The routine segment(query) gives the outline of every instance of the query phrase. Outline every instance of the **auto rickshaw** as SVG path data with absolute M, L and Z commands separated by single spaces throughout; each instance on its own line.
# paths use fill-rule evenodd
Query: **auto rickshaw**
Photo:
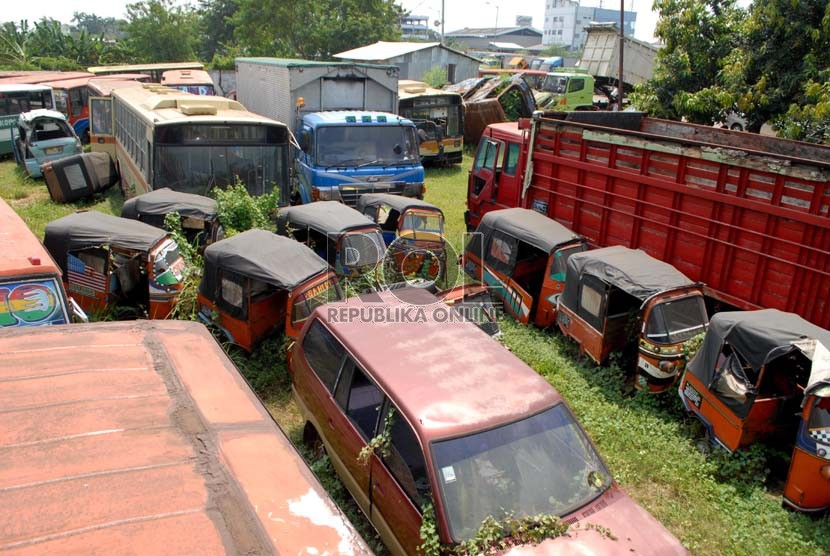
M 225 233 L 218 219 L 218 209 L 216 201 L 207 197 L 195 194 L 174 191 L 167 188 L 161 188 L 126 200 L 122 208 L 121 217 L 141 221 L 156 227 L 163 228 L 166 214 L 176 212 L 181 216 L 182 230 L 189 241 L 194 242 L 201 247 L 208 245 L 223 238 Z
M 541 327 L 553 325 L 555 321 L 557 299 L 564 289 L 566 264 L 569 255 L 587 250 L 586 240 L 554 220 L 532 210 L 521 208 L 511 208 L 487 212 L 466 246 L 462 260 L 465 272 L 471 277 L 490 289 L 491 294 L 502 302 L 505 310 L 520 322 L 525 323 L 531 322 Z
M 343 294 L 336 276 L 326 262 L 305 245 L 288 238 L 263 230 L 253 229 L 219 241 L 207 247 L 204 252 L 205 266 L 198 292 L 199 316 L 208 324 L 217 324 L 231 342 L 250 352 L 258 342 L 283 329 L 288 337 L 295 338 L 314 308 L 327 302 L 342 299 Z
M 581 353 L 586 353 L 599 364 L 605 363 L 611 353 L 618 350 L 633 356 L 633 347 L 638 346 L 635 387 L 655 392 L 664 391 L 674 384 L 685 365 L 684 344 L 706 329 L 708 319 L 701 285 L 694 283 L 671 265 L 653 258 L 642 251 L 615 246 L 570 255 L 567 261 L 565 288 L 558 301 L 556 321 L 562 333 L 579 342 Z
M 800 511 L 812 512 L 830 509 L 830 351 L 830 332 L 808 322 L 797 315 L 772 309 L 754 311 L 717 313 L 712 318 L 701 347 L 689 364 L 678 389 L 683 405 L 705 425 L 711 439 L 731 452 L 744 448 L 757 441 L 779 441 L 788 445 L 795 442 L 784 492 L 785 503 Z
M 308 246 L 331 266 L 339 276 L 356 277 L 377 267 L 383 260 L 386 249 L 385 244 L 378 225 L 355 209 L 335 201 L 319 201 L 280 209 L 278 216 L 278 229 L 280 234 L 288 236 Z
M 144 223 L 91 211 L 75 213 L 49 223 L 45 230 L 44 245 L 62 270 L 65 288 L 86 312 L 107 311 L 116 305 L 137 307 L 151 319 L 162 319 L 169 316 L 179 297 L 185 264 L 179 252 L 179 245 L 163 230 Z
M 444 245 L 444 218 L 442 210 L 433 204 L 415 198 L 383 193 L 361 194 L 357 206 L 358 210 L 380 226 L 384 241 L 388 247 L 386 265 L 394 275 L 401 275 L 408 277 L 418 275 L 422 278 L 434 281 L 446 274 L 446 249 Z

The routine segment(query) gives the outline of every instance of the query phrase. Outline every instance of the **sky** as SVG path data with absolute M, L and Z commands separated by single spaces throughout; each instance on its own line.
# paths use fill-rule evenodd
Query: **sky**
M 544 9 L 547 0 L 445 0 L 445 31 L 448 32 L 466 27 L 495 27 L 497 22 L 499 27 L 514 26 L 516 15 L 530 15 L 533 19 L 533 26 L 541 30 L 544 22 Z M 93 13 L 102 17 L 124 17 L 127 0 L 40 0 L 33 4 L 15 0 L 4 0 L 0 20 L 7 21 L 18 21 L 25 18 L 33 21 L 47 16 L 66 23 L 70 22 L 75 11 Z M 651 9 L 654 0 L 623 0 L 626 10 L 634 10 L 638 13 L 634 36 L 642 40 L 651 41 L 657 17 Z M 440 20 L 441 0 L 397 0 L 399 4 L 415 15 L 429 16 L 431 25 Z M 618 9 L 620 4 L 618 0 L 582 0 L 581 5 Z M 739 4 L 746 6 L 751 0 L 739 0 Z M 177 3 L 187 3 L 181 0 Z

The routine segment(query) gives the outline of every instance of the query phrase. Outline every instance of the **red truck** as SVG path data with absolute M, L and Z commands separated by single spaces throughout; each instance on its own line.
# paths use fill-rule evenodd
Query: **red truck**
M 636 112 L 536 113 L 531 120 L 489 125 L 484 132 L 469 176 L 467 226 L 474 230 L 485 212 L 515 206 L 533 209 L 556 220 L 599 247 L 619 245 L 645 250 L 649 255 L 671 264 L 694 281 L 705 282 L 707 295 L 722 309 L 731 307 L 749 309 L 767 307 L 795 313 L 824 328 L 830 327 L 830 148 L 770 137 L 652 118 Z

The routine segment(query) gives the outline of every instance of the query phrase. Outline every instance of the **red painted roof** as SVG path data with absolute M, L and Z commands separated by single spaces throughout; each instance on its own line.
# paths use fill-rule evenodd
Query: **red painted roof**
M 272 554 L 363 554 L 369 552 L 207 330 L 198 323 L 175 321 L 154 322 L 139 321 L 20 329 L 0 332 L 0 492 L 0 551 L 4 554 Z
M 18 277 L 47 274 L 60 275 L 60 271 L 47 251 L 21 218 L 17 214 L 4 200 L 0 199 L 0 277 Z
M 472 323 L 460 321 L 440 322 L 451 310 L 441 302 L 423 307 L 423 321 L 417 306 L 398 300 L 390 291 L 326 305 L 317 310 L 320 316 L 405 415 L 425 443 L 437 438 L 466 434 L 517 420 L 551 406 L 562 399 L 558 392 L 531 368 Z M 415 322 L 387 322 L 391 320 L 403 321 L 406 315 Z M 365 316 L 374 322 L 363 322 Z

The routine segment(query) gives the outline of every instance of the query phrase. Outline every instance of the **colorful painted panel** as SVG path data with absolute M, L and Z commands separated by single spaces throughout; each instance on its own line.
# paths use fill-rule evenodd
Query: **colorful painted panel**
M 23 326 L 37 326 L 69 323 L 68 314 L 60 288 L 56 280 L 52 279 L 20 281 L 0 283 L 0 327 Z

